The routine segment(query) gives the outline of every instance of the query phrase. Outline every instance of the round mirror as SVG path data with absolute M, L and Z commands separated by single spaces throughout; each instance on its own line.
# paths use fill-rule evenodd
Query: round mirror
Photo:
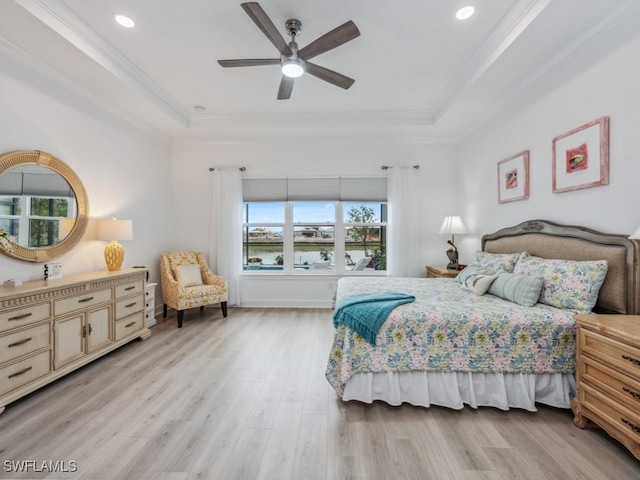
M 86 228 L 88 221 L 88 199 L 83 185 L 71 168 L 53 155 L 40 151 L 14 151 L 0 156 L 0 228 L 6 233 L 4 249 L 0 244 L 0 252 L 11 257 L 31 262 L 45 262 L 66 253 L 78 243 Z

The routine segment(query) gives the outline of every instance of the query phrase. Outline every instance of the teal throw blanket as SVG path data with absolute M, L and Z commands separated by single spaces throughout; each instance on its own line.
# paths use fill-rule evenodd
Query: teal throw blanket
M 340 324 L 345 325 L 359 333 L 366 341 L 375 346 L 377 333 L 393 309 L 400 305 L 413 302 L 415 298 L 414 296 L 396 292 L 383 292 L 374 294 L 359 294 L 346 297 L 340 300 L 336 306 L 333 317 L 334 325 L 336 327 Z

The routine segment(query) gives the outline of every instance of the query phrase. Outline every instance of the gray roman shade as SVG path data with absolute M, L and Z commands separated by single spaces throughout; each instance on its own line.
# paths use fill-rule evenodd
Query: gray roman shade
M 13 196 L 20 196 L 24 195 L 54 197 L 73 197 L 73 191 L 69 185 L 62 176 L 56 174 L 25 172 L 7 172 L 0 176 L 0 195 Z
M 362 201 L 387 202 L 387 179 L 383 177 L 373 178 L 347 178 L 335 177 L 333 178 L 293 178 L 271 179 L 243 179 L 243 201 L 248 202 L 291 201 Z

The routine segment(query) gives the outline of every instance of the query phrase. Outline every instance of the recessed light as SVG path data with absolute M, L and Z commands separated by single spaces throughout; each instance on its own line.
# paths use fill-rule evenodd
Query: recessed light
M 135 26 L 135 22 L 129 17 L 124 15 L 116 14 L 114 17 L 115 21 L 122 26 L 128 28 L 132 28 Z
M 460 20 L 468 19 L 470 17 L 474 14 L 475 8 L 472 6 L 467 6 L 460 8 L 456 13 L 456 18 Z

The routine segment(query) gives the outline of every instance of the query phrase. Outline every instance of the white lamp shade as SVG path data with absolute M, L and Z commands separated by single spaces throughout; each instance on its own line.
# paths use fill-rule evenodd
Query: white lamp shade
M 97 220 L 97 239 L 102 241 L 123 240 L 133 240 L 133 235 L 132 220 L 124 220 L 112 219 L 110 220 Z
M 468 231 L 462 220 L 460 216 L 447 216 L 444 220 L 438 234 L 464 234 L 468 233 Z
M 629 237 L 631 239 L 640 239 L 640 228 L 637 229 L 637 230 L 632 233 Z

